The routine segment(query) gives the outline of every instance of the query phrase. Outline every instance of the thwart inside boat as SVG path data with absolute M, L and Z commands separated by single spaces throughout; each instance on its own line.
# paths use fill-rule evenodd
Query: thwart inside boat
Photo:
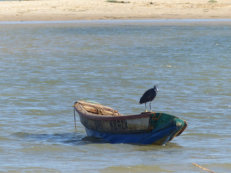
M 89 102 L 83 101 L 78 101 L 76 104 L 86 111 L 93 114 L 103 115 L 116 116 L 122 116 L 122 114 L 121 114 L 116 110 L 110 107 L 106 106 L 96 103 Z

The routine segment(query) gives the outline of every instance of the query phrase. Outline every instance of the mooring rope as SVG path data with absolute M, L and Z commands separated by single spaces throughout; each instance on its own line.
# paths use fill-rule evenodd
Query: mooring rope
M 75 130 L 77 130 L 76 120 L 75 109 L 75 104 L 73 108 L 74 114 L 74 120 Z

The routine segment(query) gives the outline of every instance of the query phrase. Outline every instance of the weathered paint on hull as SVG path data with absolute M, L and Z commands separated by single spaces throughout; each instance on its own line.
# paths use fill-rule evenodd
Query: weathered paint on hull
M 112 143 L 123 143 L 142 144 L 157 144 L 161 145 L 166 143 L 172 139 L 181 129 L 183 127 L 181 127 L 173 125 L 171 126 L 169 126 L 169 127 L 159 131 L 152 130 L 151 132 L 126 134 L 110 133 L 96 131 L 86 128 L 85 127 L 87 135 L 90 136 L 103 139 L 107 142 Z

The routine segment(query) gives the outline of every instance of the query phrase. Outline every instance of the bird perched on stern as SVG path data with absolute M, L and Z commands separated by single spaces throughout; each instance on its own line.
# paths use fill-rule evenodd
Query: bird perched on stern
M 149 104 L 150 108 L 150 112 L 151 110 L 151 102 L 155 99 L 156 95 L 157 95 L 158 89 L 156 85 L 154 87 L 146 91 L 145 92 L 141 98 L 140 99 L 139 103 L 141 104 L 145 103 L 145 110 L 147 113 L 146 103 L 149 102 L 150 102 Z

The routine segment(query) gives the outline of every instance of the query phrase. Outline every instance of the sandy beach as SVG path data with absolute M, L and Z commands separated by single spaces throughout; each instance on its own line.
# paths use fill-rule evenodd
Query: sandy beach
M 169 1 L 163 0 L 30 0 L 26 0 L 24 1 L 0 1 L 0 21 L 46 21 L 69 20 L 76 20 L 85 19 L 89 20 L 100 19 L 218 19 L 231 18 L 231 0 L 173 0 Z

